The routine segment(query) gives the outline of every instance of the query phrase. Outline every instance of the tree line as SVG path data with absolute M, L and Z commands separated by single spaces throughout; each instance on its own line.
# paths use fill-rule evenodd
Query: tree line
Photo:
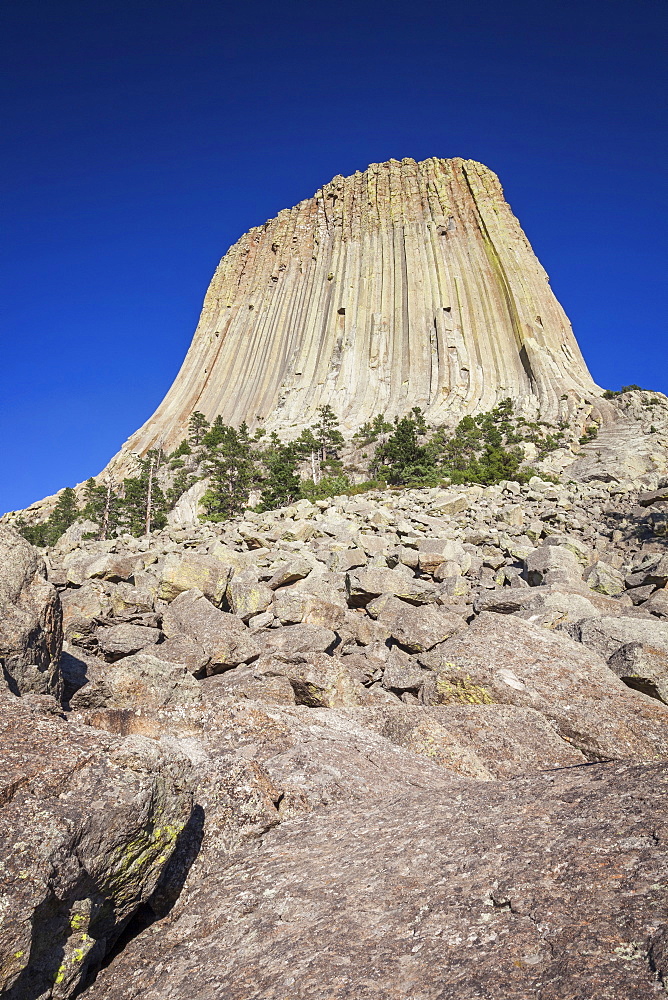
M 110 476 L 101 483 L 92 478 L 85 483 L 81 504 L 74 490 L 68 487 L 61 494 L 48 520 L 36 525 L 19 525 L 24 535 L 37 546 L 52 545 L 69 526 L 79 519 L 89 519 L 97 525 L 96 537 L 104 539 L 125 531 L 137 536 L 165 527 L 169 511 L 195 482 L 206 477 L 208 486 L 200 501 L 206 521 L 225 521 L 247 508 L 252 492 L 258 495 L 257 511 L 271 510 L 305 498 L 311 501 L 372 488 L 432 486 L 442 482 L 491 484 L 504 480 L 526 481 L 533 472 L 523 467 L 525 455 L 522 443 L 533 442 L 539 459 L 562 443 L 564 426 L 556 430 L 540 420 L 532 422 L 516 416 L 509 398 L 489 412 L 462 418 L 453 431 L 429 427 L 420 408 L 416 407 L 406 416 L 389 423 L 381 413 L 362 426 L 352 438 L 358 449 L 373 448 L 372 454 L 361 452 L 368 459 L 369 481 L 354 486 L 340 456 L 344 441 L 335 412 L 326 404 L 317 410 L 317 421 L 292 442 L 283 442 L 275 432 L 268 434 L 260 427 L 252 436 L 245 422 L 237 430 L 216 417 L 211 424 L 199 410 L 190 416 L 187 435 L 170 455 L 155 448 L 139 459 L 135 474 L 115 484 Z

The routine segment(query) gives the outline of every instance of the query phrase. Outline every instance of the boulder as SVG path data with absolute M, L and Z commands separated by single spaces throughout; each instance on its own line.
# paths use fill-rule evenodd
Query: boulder
M 231 611 L 245 622 L 255 615 L 266 610 L 272 603 L 274 596 L 273 590 L 267 585 L 256 581 L 246 580 L 241 577 L 236 577 L 227 585 L 227 598 Z
M 468 703 L 472 704 L 503 703 L 536 709 L 553 722 L 559 735 L 590 757 L 646 757 L 668 756 L 668 709 L 624 685 L 613 673 L 601 657 L 562 634 L 538 627 L 518 618 L 485 612 L 469 628 L 419 657 L 419 663 L 434 672 L 434 676 L 426 680 L 422 690 L 424 704 Z M 602 619 L 592 619 L 584 624 L 597 623 Z
M 258 670 L 255 664 L 244 664 L 225 672 L 206 678 L 202 681 L 203 695 L 209 699 L 216 695 L 262 702 L 271 705 L 292 705 L 296 704 L 293 688 L 288 678 L 282 674 L 265 673 Z
M 466 572 L 471 564 L 471 555 L 465 551 L 461 542 L 446 538 L 435 538 L 429 537 L 418 541 L 418 561 L 419 569 L 424 573 L 433 575 L 441 564 L 448 562 L 458 564 L 462 573 Z
M 555 583 L 570 583 L 580 581 L 582 577 L 582 566 L 575 554 L 566 546 L 542 545 L 530 552 L 525 561 L 527 579 L 531 587 Z
M 393 639 L 410 652 L 423 652 L 444 641 L 466 626 L 462 618 L 450 612 L 428 605 L 415 608 L 398 599 L 394 598 L 387 602 L 377 617 L 378 623 L 386 628 Z
M 201 675 L 210 661 L 210 657 L 202 645 L 187 635 L 177 635 L 162 642 L 156 651 L 161 659 L 182 664 L 196 677 Z
M 0 853 L 2 857 L 2 919 L 0 923 L 0 994 L 7 1000 L 43 997 L 66 1000 L 78 994 L 92 971 L 96 970 L 133 914 L 150 900 L 192 813 L 192 778 L 190 764 L 179 751 L 138 736 L 123 740 L 75 723 L 66 724 L 25 708 L 23 699 L 11 703 L 0 703 L 0 744 L 3 763 L 0 793 Z
M 183 664 L 167 661 L 146 653 L 138 653 L 108 665 L 101 665 L 90 677 L 89 681 L 71 696 L 70 705 L 72 709 L 113 707 L 122 709 L 138 707 L 152 709 L 170 705 L 189 706 L 195 705 L 202 699 L 199 684 Z
M 186 551 L 168 553 L 163 566 L 158 594 L 160 599 L 169 602 L 173 601 L 178 595 L 189 590 L 198 589 L 215 605 L 219 605 L 225 594 L 231 569 L 213 556 Z
M 573 766 L 587 762 L 584 755 L 558 736 L 549 721 L 535 710 L 500 704 L 478 705 L 452 704 L 435 707 L 394 705 L 358 710 L 356 717 L 366 726 L 398 745 L 462 775 L 480 780 L 521 777 L 528 772 Z
M 585 579 L 590 589 L 606 595 L 613 596 L 624 593 L 625 588 L 625 583 L 623 574 L 618 570 L 611 566 L 603 560 L 599 560 L 594 564 L 586 575 Z
M 60 599 L 62 607 L 63 629 L 65 639 L 78 644 L 87 645 L 92 643 L 97 625 L 97 619 L 106 617 L 112 611 L 112 601 L 103 584 L 97 581 L 89 581 L 79 588 L 73 589 L 69 588 L 61 592 Z
M 594 651 L 607 660 L 622 646 L 632 642 L 637 642 L 650 645 L 668 652 L 668 624 L 653 617 L 633 617 L 629 616 L 619 617 L 602 616 L 598 618 L 581 621 L 567 628 L 568 634 Z
M 399 568 L 392 569 L 370 568 L 351 572 L 346 575 L 346 585 L 350 603 L 354 606 L 363 606 L 381 595 L 393 595 L 415 605 L 432 603 L 438 598 L 438 591 L 434 586 L 414 577 L 410 571 L 400 572 Z
M 14 528 L 0 524 L 0 677 L 3 672 L 12 690 L 22 694 L 30 692 L 60 696 L 63 688 L 58 666 L 62 645 L 62 610 L 56 589 L 46 581 L 46 570 L 43 558 Z
M 420 691 L 429 672 L 422 668 L 416 659 L 396 648 L 391 652 L 385 665 L 382 678 L 382 684 L 385 689 L 398 692 L 411 691 L 416 693 Z
M 663 588 L 655 591 L 649 598 L 646 603 L 642 605 L 643 611 L 649 612 L 653 615 L 664 619 L 668 619 L 668 588 Z
M 374 698 L 347 667 L 345 660 L 322 653 L 317 652 L 278 658 L 272 657 L 262 658 L 252 667 L 257 676 L 281 676 L 287 678 L 294 693 L 294 699 L 297 704 L 315 708 L 336 708 L 374 703 Z
M 298 744 L 290 755 L 302 772 L 302 800 L 316 796 L 319 781 L 326 807 L 281 823 L 231 863 L 220 863 L 198 880 L 196 890 L 177 903 L 169 917 L 132 941 L 90 988 L 87 1000 L 168 997 L 282 1000 L 344 995 L 359 1000 L 422 998 L 583 998 L 648 1000 L 662 992 L 658 980 L 668 977 L 668 962 L 661 908 L 665 893 L 659 874 L 668 864 L 664 833 L 668 796 L 667 765 L 602 764 L 529 775 L 508 781 L 479 781 L 454 777 L 425 758 L 395 746 L 393 755 L 357 735 L 340 723 L 327 742 L 331 776 L 327 785 L 313 761 L 319 750 L 313 734 L 307 756 Z M 274 766 L 270 775 L 286 789 L 280 810 L 291 800 L 285 775 Z M 415 778 L 409 778 L 407 760 L 413 757 Z M 347 782 L 349 799 L 342 800 L 339 788 Z M 358 773 L 345 767 L 356 756 Z
M 310 562 L 302 557 L 297 556 L 281 564 L 274 572 L 267 585 L 271 590 L 275 590 L 279 588 L 296 582 L 307 577 L 311 571 L 312 565 Z
M 127 623 L 122 623 L 117 625 L 98 627 L 95 633 L 98 645 L 107 660 L 113 661 L 129 655 L 156 644 L 160 641 L 161 633 L 160 629 Z
M 334 631 L 319 625 L 311 625 L 302 623 L 262 632 L 256 636 L 257 643 L 261 645 L 262 654 L 283 655 L 290 657 L 296 654 L 318 652 L 323 652 L 333 647 L 336 643 L 337 637 Z
M 608 660 L 608 665 L 621 680 L 628 686 L 668 704 L 668 651 L 640 642 L 631 642 L 619 648 Z
M 168 638 L 187 637 L 193 640 L 202 648 L 209 658 L 206 669 L 208 673 L 216 673 L 254 659 L 260 654 L 260 647 L 241 619 L 218 609 L 197 589 L 180 594 L 163 613 L 163 631 Z

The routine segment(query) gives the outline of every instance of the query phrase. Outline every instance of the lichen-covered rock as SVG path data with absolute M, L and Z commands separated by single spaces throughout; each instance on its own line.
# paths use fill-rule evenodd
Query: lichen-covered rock
M 586 576 L 587 585 L 592 589 L 602 594 L 613 596 L 623 593 L 625 588 L 624 578 L 622 573 L 602 560 L 599 560 L 591 569 Z
M 58 668 L 62 644 L 62 614 L 60 602 L 54 587 L 47 582 L 44 559 L 14 528 L 0 524 L 0 674 L 4 673 L 11 687 L 18 693 L 50 694 L 59 697 L 62 691 L 62 681 Z
M 525 1000 L 530 996 L 649 1000 L 662 992 L 656 978 L 668 975 L 663 916 L 666 894 L 661 874 L 668 863 L 665 834 L 668 793 L 667 765 L 598 764 L 495 782 L 449 778 L 439 785 L 427 763 L 418 788 L 392 778 L 392 768 L 376 768 L 376 791 L 346 805 L 337 804 L 282 824 L 265 834 L 260 845 L 219 868 L 175 906 L 167 923 L 153 925 L 104 971 L 90 991 L 90 1000 L 116 1000 L 120 996 L 156 1000 L 169 996 L 203 1000 L 219 995 L 229 1000 L 245 1000 L 254 995 L 265 1000 L 307 1000 L 324 995 L 370 1000 L 467 998 Z M 341 758 L 331 740 L 329 754 L 339 768 Z
M 24 707 L 23 699 L 0 703 L 0 744 L 3 762 L 0 797 L 0 900 L 0 993 L 5 1000 L 28 1000 L 34 998 L 61 1000 L 74 996 L 111 948 L 131 915 L 152 895 L 192 810 L 192 777 L 189 761 L 174 749 L 137 736 L 122 740 L 83 726 L 53 720 Z
M 538 627 L 516 617 L 485 612 L 466 630 L 419 657 L 420 663 L 435 672 L 433 683 L 425 682 L 422 695 L 425 704 L 460 703 L 483 704 L 491 702 L 512 704 L 536 709 L 555 723 L 558 734 L 591 757 L 645 758 L 668 757 L 668 710 L 657 702 L 625 686 L 596 653 L 560 634 Z M 602 619 L 592 619 L 584 624 L 597 623 Z
M 158 595 L 161 600 L 172 601 L 181 593 L 197 588 L 216 605 L 220 604 L 225 593 L 231 569 L 212 556 L 185 551 L 168 553 L 164 562 Z
M 266 610 L 271 604 L 274 598 L 273 590 L 268 586 L 260 582 L 234 578 L 229 584 L 227 590 L 227 599 L 232 613 L 245 621 L 257 614 Z

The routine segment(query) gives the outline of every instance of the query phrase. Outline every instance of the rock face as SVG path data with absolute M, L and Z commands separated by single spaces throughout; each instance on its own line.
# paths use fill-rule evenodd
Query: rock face
M 432 158 L 419 163 L 410 159 L 371 165 L 366 171 L 334 179 L 311 197 L 244 235 L 224 256 L 209 287 L 197 331 L 177 379 L 155 414 L 125 445 L 125 450 L 140 453 L 159 443 L 168 450 L 184 437 L 189 415 L 195 410 L 237 426 L 244 420 L 250 425 L 296 432 L 313 422 L 319 405 L 331 404 L 346 431 L 353 431 L 378 412 L 390 418 L 419 405 L 433 424 L 492 407 L 498 399 L 512 396 L 526 413 L 540 407 L 544 419 L 554 419 L 584 398 L 600 395 L 588 372 L 565 314 L 550 289 L 546 275 L 504 198 L 498 178 L 485 166 L 470 160 Z
M 58 596 L 54 587 L 47 582 L 45 562 L 35 549 L 13 528 L 0 525 L 0 649 L 0 684 L 3 680 L 17 693 L 60 694 L 62 685 L 58 667 L 62 644 L 62 613 Z
M 451 779 L 424 790 L 430 767 L 426 764 L 421 783 L 395 778 L 384 790 L 341 808 L 324 810 L 269 830 L 254 853 L 238 852 L 174 910 L 169 920 L 155 925 L 102 974 L 88 995 L 93 1000 L 227 997 L 232 1000 L 301 998 L 431 1000 L 459 997 L 561 1000 L 566 997 L 647 1000 L 664 994 L 656 978 L 668 973 L 662 910 L 665 891 L 660 882 L 666 863 L 666 765 L 639 767 L 599 765 L 591 769 L 567 769 L 494 785 Z

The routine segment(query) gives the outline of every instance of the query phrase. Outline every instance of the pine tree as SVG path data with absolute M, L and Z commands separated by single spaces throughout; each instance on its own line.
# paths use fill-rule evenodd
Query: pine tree
M 188 441 L 193 448 L 197 448 L 200 444 L 205 434 L 209 428 L 209 423 L 203 414 L 199 411 L 194 411 L 190 416 L 188 428 Z
M 49 525 L 53 540 L 50 544 L 53 544 L 64 532 L 69 527 L 73 524 L 80 515 L 80 512 L 76 495 L 73 488 L 67 487 L 62 492 L 59 497 L 55 507 L 49 518 Z
M 244 426 L 238 431 L 222 422 L 218 416 L 202 441 L 205 448 L 204 467 L 210 481 L 209 488 L 203 496 L 201 502 L 207 513 L 207 519 L 214 521 L 223 521 L 239 513 L 247 505 L 251 489 L 257 477 L 256 465 L 247 430 Z
M 434 476 L 434 463 L 428 448 L 418 442 L 422 423 L 416 415 L 395 421 L 394 430 L 387 440 L 377 448 L 370 469 L 376 477 L 397 485 L 405 485 L 412 482 L 418 482 L 422 479 Z
M 133 535 L 138 536 L 164 527 L 167 522 L 166 514 L 168 506 L 166 498 L 156 479 L 156 466 L 159 459 L 157 452 L 153 451 L 140 461 L 140 471 L 138 476 L 125 478 L 122 485 L 123 497 L 120 503 L 120 524 Z
M 264 511 L 291 504 L 302 496 L 300 479 L 296 472 L 297 457 L 294 448 L 288 445 L 279 445 L 266 460 L 269 473 L 264 483 L 261 495 L 259 510 Z
M 318 408 L 319 420 L 312 430 L 319 446 L 321 462 L 325 462 L 329 458 L 338 459 L 338 450 L 344 443 L 343 436 L 339 430 L 338 419 L 330 405 L 323 405 Z

